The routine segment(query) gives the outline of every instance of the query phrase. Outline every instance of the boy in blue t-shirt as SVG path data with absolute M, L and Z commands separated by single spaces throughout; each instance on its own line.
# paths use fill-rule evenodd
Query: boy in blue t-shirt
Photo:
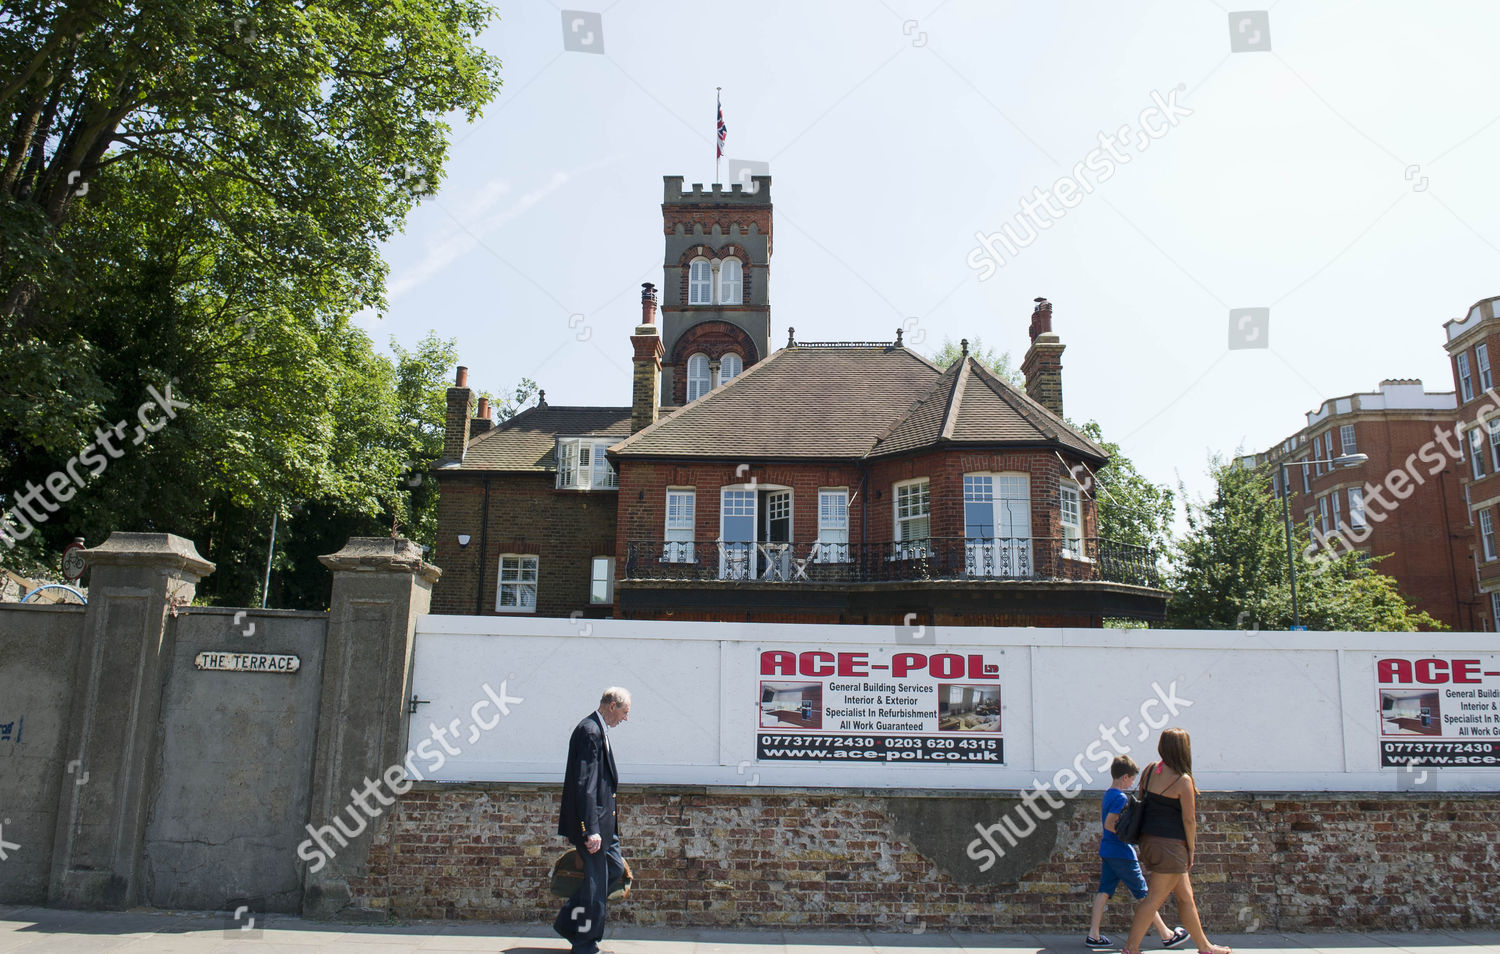
M 1147 897 L 1147 885 L 1141 870 L 1134 847 L 1120 840 L 1114 832 L 1120 811 L 1128 804 L 1125 791 L 1134 785 L 1139 770 L 1135 762 L 1126 755 L 1115 756 L 1111 766 L 1112 786 L 1104 792 L 1101 816 L 1103 830 L 1098 851 L 1101 862 L 1101 872 L 1098 890 L 1094 900 L 1089 933 L 1085 942 L 1090 948 L 1109 948 L 1115 946 L 1109 938 L 1101 934 L 1101 922 L 1105 905 L 1122 881 L 1137 901 Z M 1189 938 L 1189 933 L 1181 926 L 1170 933 L 1159 913 L 1154 918 L 1154 926 L 1166 948 L 1176 947 Z

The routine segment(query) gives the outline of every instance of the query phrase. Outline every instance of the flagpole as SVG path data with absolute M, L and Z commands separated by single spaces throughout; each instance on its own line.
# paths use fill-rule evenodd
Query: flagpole
M 721 182 L 720 176 L 721 156 L 722 149 L 719 142 L 718 131 L 718 123 L 722 114 L 721 93 L 722 87 L 716 87 L 716 104 L 717 110 L 716 119 L 715 134 L 714 138 L 716 146 L 715 185 L 719 185 Z

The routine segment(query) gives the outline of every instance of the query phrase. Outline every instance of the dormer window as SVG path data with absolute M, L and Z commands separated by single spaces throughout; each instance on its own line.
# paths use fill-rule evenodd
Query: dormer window
M 565 438 L 559 437 L 556 445 L 557 477 L 556 487 L 560 489 L 581 490 L 618 489 L 617 474 L 607 460 L 606 451 L 611 442 L 588 437 L 576 438 Z
M 720 358 L 719 379 L 717 383 L 721 385 L 743 372 L 743 361 L 739 355 L 734 353 L 727 353 Z
M 703 257 L 692 260 L 689 269 L 689 305 L 706 305 L 712 303 L 712 272 L 708 260 Z
M 737 258 L 727 258 L 722 261 L 719 271 L 719 296 L 717 301 L 721 304 L 736 305 L 741 303 L 742 295 L 742 277 L 741 264 Z
M 712 385 L 709 360 L 706 354 L 693 354 L 687 361 L 687 380 L 686 399 L 690 402 L 705 394 L 711 389 Z

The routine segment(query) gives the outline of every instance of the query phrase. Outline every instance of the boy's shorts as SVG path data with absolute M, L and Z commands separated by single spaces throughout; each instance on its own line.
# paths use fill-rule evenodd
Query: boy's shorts
M 1101 872 L 1098 893 L 1112 896 L 1117 886 L 1123 882 L 1135 899 L 1140 900 L 1147 896 L 1147 886 L 1139 862 L 1133 859 L 1102 857 L 1101 862 Z

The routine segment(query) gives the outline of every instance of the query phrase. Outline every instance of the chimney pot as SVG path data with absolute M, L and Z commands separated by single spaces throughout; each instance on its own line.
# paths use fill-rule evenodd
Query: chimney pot
M 961 357 L 967 357 L 969 353 L 969 344 L 967 338 L 963 338 L 960 343 L 961 347 Z
M 468 373 L 468 368 L 465 366 L 458 366 L 457 369 L 455 386 L 461 388 L 467 387 Z
M 642 286 L 642 325 L 654 325 L 657 306 L 657 297 L 654 284 L 646 281 Z
M 489 420 L 491 416 L 490 409 L 490 405 L 488 397 L 482 397 L 479 399 L 477 416 L 482 419 Z

